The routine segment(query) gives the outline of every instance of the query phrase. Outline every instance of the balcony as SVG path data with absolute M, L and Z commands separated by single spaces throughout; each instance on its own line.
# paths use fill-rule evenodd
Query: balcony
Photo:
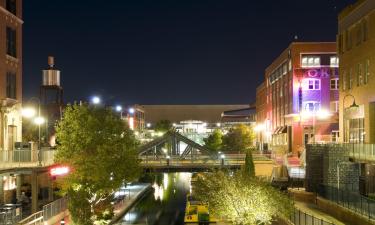
M 54 159 L 55 149 L 47 148 L 42 148 L 41 153 L 41 158 L 39 162 L 38 155 L 38 150 L 23 149 L 11 150 L 0 150 L 0 170 L 19 168 L 40 167 L 44 167 L 49 166 L 54 164 Z

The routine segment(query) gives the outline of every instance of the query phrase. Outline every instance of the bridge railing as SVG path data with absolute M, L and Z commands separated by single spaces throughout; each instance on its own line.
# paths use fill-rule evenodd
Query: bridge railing
M 46 148 L 42 148 L 40 151 L 40 159 L 38 155 L 39 151 L 37 150 L 24 149 L 6 150 L 0 150 L 0 169 L 16 168 L 23 167 L 35 167 L 40 165 L 45 166 L 52 165 L 54 161 L 54 157 L 55 151 L 54 149 Z

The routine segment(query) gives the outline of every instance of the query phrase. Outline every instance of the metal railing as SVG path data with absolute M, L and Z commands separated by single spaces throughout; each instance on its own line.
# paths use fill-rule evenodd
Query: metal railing
M 54 157 L 55 151 L 56 150 L 48 148 L 44 148 L 41 150 L 41 154 L 40 163 L 39 161 L 38 154 L 38 150 L 21 149 L 11 150 L 0 150 L 0 169 L 12 168 L 23 167 L 33 167 L 41 165 L 44 166 L 52 165 L 54 161 Z
M 349 154 L 349 157 L 351 157 L 361 161 L 375 161 L 375 144 L 371 144 L 355 143 L 345 143 L 344 146 L 347 150 Z
M 320 218 L 318 218 L 305 212 L 304 212 L 297 208 L 295 208 L 294 211 L 295 212 L 291 215 L 290 220 L 293 224 L 298 225 L 334 225 L 334 223 L 330 222 Z
M 46 221 L 64 211 L 67 210 L 68 199 L 65 197 L 63 198 L 61 198 L 44 206 L 43 207 L 43 217 L 44 221 Z
M 0 213 L 0 225 L 16 224 L 16 223 L 22 219 L 22 208 L 21 206 L 17 207 L 7 207 L 5 206 L 1 208 Z
M 318 191 L 318 195 L 335 203 L 356 213 L 368 218 L 370 220 L 375 220 L 375 200 L 366 197 L 356 192 L 352 192 L 348 190 L 342 189 L 338 189 L 338 188 L 325 185 L 320 185 Z
M 18 221 L 18 225 L 42 225 L 47 221 L 53 217 L 67 210 L 67 207 L 68 201 L 67 197 L 64 197 L 50 203 L 44 206 L 43 205 L 43 210 L 35 213 L 26 218 L 19 222 Z

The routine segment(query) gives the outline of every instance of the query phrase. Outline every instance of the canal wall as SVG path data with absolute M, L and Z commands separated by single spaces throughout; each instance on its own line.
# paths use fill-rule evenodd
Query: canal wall
M 115 215 L 111 222 L 108 224 L 110 225 L 114 224 L 122 218 L 132 207 L 148 193 L 152 188 L 151 184 L 144 184 L 144 186 L 137 191 L 138 192 L 134 194 L 129 199 L 123 202 L 123 203 L 119 209 L 115 211 Z

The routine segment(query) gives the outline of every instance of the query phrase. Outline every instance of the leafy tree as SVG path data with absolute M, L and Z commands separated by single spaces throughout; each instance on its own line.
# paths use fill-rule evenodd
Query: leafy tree
M 252 129 L 249 127 L 245 125 L 239 125 L 235 127 L 230 129 L 227 134 L 223 136 L 223 150 L 228 151 L 244 151 L 252 147 L 254 142 L 255 135 Z
M 283 193 L 274 188 L 266 181 L 259 178 L 251 178 L 248 176 L 244 176 L 243 173 L 235 173 L 232 177 L 222 171 L 212 173 L 208 173 L 198 177 L 198 179 L 194 187 L 194 193 L 197 198 L 203 202 L 208 203 L 210 212 L 214 213 L 216 216 L 225 218 L 236 225 L 270 224 L 275 217 L 282 215 L 288 217 L 291 213 L 293 209 L 293 204 L 286 194 Z
M 58 142 L 57 151 L 55 158 L 56 163 L 69 166 L 71 169 L 71 173 L 61 180 L 61 186 L 63 193 L 68 194 L 71 200 L 69 204 L 69 210 L 72 216 L 72 220 L 76 224 L 88 225 L 93 224 L 94 221 L 110 219 L 113 214 L 113 209 L 110 203 L 114 192 L 125 182 L 133 181 L 137 178 L 140 171 L 138 157 L 136 150 L 138 144 L 132 131 L 126 125 L 125 128 L 119 116 L 110 110 L 100 107 L 95 107 L 85 104 L 83 105 L 70 105 L 65 109 L 63 118 L 58 124 L 56 128 Z
M 255 177 L 255 168 L 252 155 L 252 152 L 248 150 L 247 152 L 246 150 L 245 164 L 243 168 L 242 168 L 244 175 L 251 177 Z
M 172 129 L 172 123 L 168 120 L 162 120 L 158 121 L 155 125 L 155 131 L 158 132 L 166 132 Z
M 205 143 L 205 147 L 206 147 L 211 150 L 216 151 L 220 151 L 220 150 L 222 146 L 222 133 L 219 129 L 215 129 L 212 134 L 211 134 L 206 138 L 203 139 L 204 143 Z

